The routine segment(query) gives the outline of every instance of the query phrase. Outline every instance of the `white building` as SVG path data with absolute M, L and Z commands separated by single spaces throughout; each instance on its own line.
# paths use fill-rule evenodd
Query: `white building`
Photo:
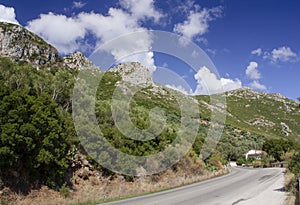
M 249 151 L 245 154 L 246 160 L 250 157 L 252 157 L 256 159 L 257 160 L 261 160 L 261 158 L 262 156 L 267 154 L 265 151 L 261 150 L 251 150 Z

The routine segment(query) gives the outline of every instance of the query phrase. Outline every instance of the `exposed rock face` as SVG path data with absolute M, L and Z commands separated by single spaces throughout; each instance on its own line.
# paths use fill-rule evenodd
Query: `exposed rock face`
M 37 68 L 42 67 L 53 66 L 61 64 L 62 59 L 59 55 L 57 49 L 45 42 L 43 39 L 22 27 L 18 25 L 0 22 L 0 56 L 8 57 L 9 58 L 16 62 L 26 62 Z
M 288 125 L 286 123 L 282 122 L 280 124 L 282 128 L 282 131 L 287 138 L 291 132 L 292 132 Z
M 259 118 L 257 119 L 255 119 L 252 121 L 250 123 L 255 126 L 262 126 L 262 127 L 264 126 L 271 127 L 275 126 L 275 123 L 274 122 L 270 122 L 270 121 Z
M 68 56 L 63 57 L 64 65 L 67 67 L 71 69 L 82 70 L 92 69 L 95 70 L 100 70 L 98 69 L 100 68 L 95 65 L 87 58 L 80 52 L 74 52 L 74 53 Z
M 235 90 L 227 92 L 226 95 L 228 97 L 233 96 L 246 99 L 254 100 L 261 99 L 259 98 L 263 97 L 267 95 L 264 93 L 257 92 L 253 90 L 249 89 L 251 88 L 243 87 L 245 88 L 242 88 Z
M 138 86 L 145 87 L 153 85 L 153 81 L 149 69 L 137 62 L 129 62 L 131 63 L 127 63 L 121 64 L 109 70 L 111 72 L 116 72 L 120 74 L 124 82 L 129 83 L 133 85 Z

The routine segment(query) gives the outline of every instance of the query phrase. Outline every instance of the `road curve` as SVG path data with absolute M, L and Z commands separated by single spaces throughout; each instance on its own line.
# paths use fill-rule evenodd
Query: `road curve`
M 283 187 L 284 177 L 283 175 L 284 169 L 280 168 L 252 169 L 246 168 L 232 168 L 231 172 L 227 175 L 198 183 L 170 190 L 138 197 L 104 204 L 109 205 L 183 205 L 181 204 L 188 205 L 242 205 L 263 205 L 267 204 L 274 205 L 283 205 L 286 197 Z

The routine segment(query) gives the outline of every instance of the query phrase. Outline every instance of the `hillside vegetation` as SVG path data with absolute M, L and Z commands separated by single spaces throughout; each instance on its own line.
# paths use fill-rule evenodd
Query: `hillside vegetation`
M 263 163 L 287 160 L 291 162 L 290 168 L 298 177 L 299 173 L 299 156 L 297 152 L 300 133 L 300 115 L 299 104 L 278 94 L 268 94 L 256 92 L 245 88 L 221 94 L 227 100 L 226 107 L 219 105 L 211 105 L 210 96 L 187 96 L 153 82 L 147 68 L 136 62 L 118 65 L 107 72 L 102 72 L 78 51 L 64 58 L 59 57 L 55 48 L 46 43 L 40 38 L 19 26 L 0 23 L 1 40 L 6 44 L 0 52 L 1 56 L 0 61 L 0 199 L 1 203 L 18 193 L 26 194 L 45 185 L 60 192 L 63 196 L 68 196 L 72 188 L 74 197 L 86 186 L 87 181 L 91 181 L 93 187 L 98 187 L 102 193 L 112 189 L 112 183 L 116 189 L 120 183 L 126 186 L 134 186 L 144 180 L 153 187 L 164 188 L 193 182 L 219 170 L 231 160 L 244 160 L 244 154 L 251 149 L 265 149 L 270 156 Z M 133 167 L 146 168 L 141 166 L 143 162 L 117 156 L 113 159 L 120 163 L 110 168 L 130 175 L 114 173 L 104 165 L 96 162 L 106 160 L 111 153 L 103 148 L 104 140 L 95 135 L 95 131 L 90 123 L 85 121 L 75 128 L 74 121 L 79 113 L 90 118 L 94 113 L 104 138 L 115 148 L 123 153 L 134 156 L 147 156 L 154 155 L 168 148 L 172 151 L 162 156 L 166 170 L 152 175 L 147 178 L 137 177 L 139 171 L 129 172 Z M 216 142 L 216 149 L 205 160 L 200 157 L 201 150 L 211 127 L 222 127 L 221 122 L 212 122 L 211 112 L 220 112 L 227 116 L 220 141 Z M 75 89 L 83 92 L 96 87 L 96 96 L 82 94 L 79 101 L 72 101 L 75 82 L 85 81 L 78 74 L 88 66 L 87 75 L 95 76 L 102 75 L 101 81 L 88 84 L 83 84 Z M 185 119 L 185 126 L 182 130 L 182 102 L 190 118 Z M 185 155 L 181 156 L 179 144 L 190 145 Z M 86 139 L 80 138 L 77 134 L 78 129 L 92 138 Z M 125 99 L 129 101 L 129 119 L 123 117 L 127 107 Z M 14 191 L 7 198 L 3 198 L 3 189 Z M 20 56 L 13 48 L 22 47 L 24 55 Z M 116 119 L 123 120 L 124 125 L 121 131 Z M 91 107 L 91 97 L 95 97 L 95 107 Z M 73 112 L 75 107 L 82 108 L 78 114 Z M 27 43 L 32 43 L 34 51 L 28 47 Z M 138 133 L 133 131 L 130 126 L 138 128 Z M 191 137 L 196 126 L 195 140 Z M 23 38 L 20 42 L 10 36 Z M 42 59 L 34 52 L 41 52 Z M 141 194 L 143 190 L 133 189 Z M 129 185 L 125 182 L 137 183 L 133 185 Z M 191 105 L 195 105 L 198 114 Z M 170 182 L 169 177 L 173 179 L 174 183 Z M 116 89 L 120 92 L 116 96 Z M 163 117 L 158 113 L 165 113 Z M 126 194 L 133 194 L 129 190 Z M 178 142 L 177 135 L 181 136 Z
M 228 92 L 224 94 L 226 98 L 227 106 L 227 117 L 226 124 L 239 129 L 262 135 L 268 138 L 290 138 L 298 141 L 300 136 L 300 130 L 299 126 L 300 116 L 300 110 L 299 105 L 297 102 L 284 97 L 279 94 L 272 94 L 260 93 L 247 88 L 243 88 L 238 90 Z M 200 101 L 201 108 L 205 113 L 209 113 L 209 109 L 206 105 L 209 101 L 209 96 L 199 96 L 196 98 Z

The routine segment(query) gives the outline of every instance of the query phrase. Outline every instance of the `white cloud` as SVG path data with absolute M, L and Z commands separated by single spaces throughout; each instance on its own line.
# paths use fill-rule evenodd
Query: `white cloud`
M 262 49 L 260 48 L 257 49 L 252 51 L 251 54 L 254 55 L 261 56 L 262 54 Z
M 275 48 L 270 52 L 271 51 L 264 51 L 260 48 L 257 49 L 252 51 L 251 53 L 252 55 L 263 56 L 261 57 L 265 60 L 269 60 L 273 63 L 282 62 L 295 62 L 299 60 L 299 57 L 290 47 L 286 46 L 281 46 L 283 47 Z
M 250 62 L 246 70 L 246 73 L 247 77 L 248 77 L 253 80 L 256 80 L 261 78 L 261 75 L 257 68 L 258 68 L 258 66 L 257 62 Z
M 199 6 L 195 5 L 195 1 L 193 0 L 189 0 L 181 1 L 183 0 L 179 0 L 175 2 L 177 3 L 175 4 L 179 5 L 174 8 L 174 9 L 177 14 L 179 12 L 184 13 L 188 13 L 193 9 L 196 7 L 197 7 Z M 174 0 L 173 1 L 174 3 Z
M 272 50 L 271 55 L 273 62 L 281 61 L 284 62 L 295 62 L 293 61 L 297 60 L 297 54 L 292 51 L 290 47 L 282 46 L 284 47 L 282 47 L 275 49 Z
M 79 40 L 83 39 L 86 33 L 84 26 L 79 22 L 77 18 L 73 17 L 67 17 L 63 15 L 58 15 L 51 13 L 45 14 L 41 14 L 40 17 L 29 22 L 27 28 L 31 31 L 43 37 L 47 41 L 54 45 L 61 53 L 67 54 L 76 50 L 80 48 Z
M 250 82 L 250 87 L 254 89 L 261 90 L 266 90 L 267 89 L 265 85 L 261 84 L 259 81 L 255 80 L 251 83 Z
M 138 31 L 147 30 L 144 28 L 139 26 L 137 19 L 132 18 L 130 14 L 127 13 L 120 9 L 110 8 L 107 15 L 105 16 L 101 14 L 95 13 L 79 13 L 78 18 L 83 25 L 84 25 L 86 29 L 90 31 L 97 37 L 99 41 L 106 42 L 116 38 L 122 35 Z
M 82 13 L 78 15 L 80 22 L 85 26 L 87 30 L 91 32 L 97 37 L 98 41 L 98 46 L 102 46 L 102 49 L 106 51 L 111 53 L 119 62 L 124 62 L 135 61 L 140 62 L 146 66 L 152 71 L 154 71 L 156 67 L 154 65 L 153 52 L 146 52 L 150 50 L 152 44 L 152 40 L 151 35 L 147 33 L 147 29 L 140 26 L 137 19 L 131 17 L 131 15 L 120 9 L 109 8 L 108 16 L 103 16 L 102 14 L 88 13 Z M 109 45 L 109 47 L 103 47 L 103 43 L 113 40 Z M 126 34 L 130 34 L 125 37 L 124 36 Z M 121 39 L 117 37 L 123 36 Z M 138 51 L 140 53 L 135 53 Z
M 224 91 L 236 90 L 237 89 L 242 88 L 242 82 L 238 79 L 237 78 L 233 80 L 234 79 L 222 78 L 220 80 Z
M 16 21 L 16 16 L 14 8 L 10 7 L 5 7 L 5 6 L 0 4 L 0 22 L 4 22 L 16 24 L 19 24 L 17 20 Z
M 110 47 L 103 47 L 105 51 L 110 52 L 118 62 L 139 61 L 152 70 L 155 70 L 153 55 L 153 52 L 147 52 L 150 50 L 152 43 L 152 38 L 147 32 L 146 28 L 142 27 L 141 21 L 147 18 L 153 19 L 157 21 L 164 15 L 155 9 L 153 0 L 143 0 L 139 1 L 135 0 L 127 0 L 118 2 L 122 5 L 123 9 L 111 8 L 108 11 L 107 15 L 92 12 L 88 13 L 83 12 L 71 17 L 52 13 L 46 14 L 41 14 L 40 17 L 29 22 L 27 28 L 37 34 L 41 36 L 56 47 L 61 53 L 66 54 L 70 53 L 85 47 L 87 46 L 81 43 L 86 35 L 91 34 L 96 38 L 97 47 L 102 45 L 106 42 L 114 40 Z M 83 3 L 79 1 L 75 1 L 74 6 L 78 7 L 83 6 Z M 127 34 L 131 34 L 124 38 L 117 38 Z M 140 34 L 139 31 L 145 31 Z
M 155 22 L 158 22 L 161 17 L 162 19 L 163 15 L 163 14 L 156 10 L 154 6 L 154 1 L 152 0 L 124 0 L 120 1 L 121 6 L 130 13 L 133 18 L 140 20 L 142 20 L 146 18 L 150 18 L 154 19 Z
M 221 93 L 227 91 L 238 89 L 242 87 L 242 82 L 238 79 L 233 79 L 235 80 L 224 78 L 222 78 L 218 79 L 216 75 L 210 71 L 207 67 L 202 67 L 194 76 L 197 81 L 197 86 L 195 92 L 194 90 L 194 95 L 206 94 L 208 95 L 217 93 Z
M 183 23 L 179 23 L 174 26 L 173 31 L 184 36 L 185 37 L 190 40 L 199 35 L 202 35 L 208 31 L 209 27 L 209 22 L 221 16 L 222 11 L 221 7 L 216 7 L 209 9 L 205 8 L 199 11 L 197 10 L 190 11 L 190 12 L 187 18 Z M 184 41 L 180 42 L 184 44 Z
M 78 8 L 78 9 L 82 8 L 87 4 L 80 1 L 74 1 L 73 4 L 73 8 Z
M 253 80 L 249 85 L 252 88 L 258 90 L 265 90 L 267 89 L 266 86 L 260 83 L 259 80 L 262 77 L 260 72 L 258 70 L 258 64 L 259 63 L 251 61 L 253 62 L 250 62 L 245 72 L 246 72 L 247 77 Z

